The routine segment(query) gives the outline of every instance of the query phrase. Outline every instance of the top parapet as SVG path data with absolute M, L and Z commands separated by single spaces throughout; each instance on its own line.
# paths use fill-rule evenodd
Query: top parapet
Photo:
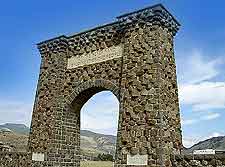
M 180 26 L 180 24 L 166 8 L 161 4 L 155 4 L 157 5 L 147 7 L 142 9 L 138 10 L 128 13 L 118 16 L 117 19 L 121 21 L 129 20 L 133 19 L 142 18 L 146 18 L 151 17 L 158 14 L 159 15 L 160 15 L 165 19 L 170 22 L 174 22 L 173 24 L 177 25 L 175 26 Z
M 37 44 L 40 51 L 44 49 L 41 48 L 45 47 L 46 49 L 46 45 L 52 46 L 52 42 L 56 42 L 63 41 L 63 43 L 66 43 L 66 41 L 72 38 L 79 36 L 85 37 L 94 35 L 96 31 L 109 31 L 113 27 L 118 30 L 120 30 L 126 28 L 128 24 L 129 25 L 133 23 L 140 22 L 145 22 L 149 23 L 153 25 L 159 25 L 163 27 L 168 28 L 168 30 L 172 32 L 174 36 L 179 29 L 180 25 L 179 23 L 167 9 L 161 4 L 156 4 L 156 5 L 148 7 L 132 12 L 121 15 L 117 17 L 116 16 L 117 20 L 108 24 L 103 25 L 75 34 L 71 36 L 67 36 L 63 35 L 55 38 L 44 41 Z

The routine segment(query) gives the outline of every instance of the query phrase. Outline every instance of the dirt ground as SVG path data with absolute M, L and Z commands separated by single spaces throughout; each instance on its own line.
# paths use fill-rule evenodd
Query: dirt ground
M 81 167 L 113 167 L 113 162 L 107 161 L 81 161 Z

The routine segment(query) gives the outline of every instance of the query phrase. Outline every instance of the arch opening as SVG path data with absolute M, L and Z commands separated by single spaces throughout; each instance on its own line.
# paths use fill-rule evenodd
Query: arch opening
M 71 104 L 71 111 L 77 115 L 77 122 L 79 122 L 77 128 L 78 132 L 77 140 L 79 140 L 79 149 L 81 154 L 80 156 L 81 166 L 89 165 L 102 164 L 106 163 L 110 165 L 112 164 L 115 158 L 118 125 L 119 115 L 119 100 L 117 95 L 110 90 L 106 89 L 102 87 L 92 87 L 81 92 L 75 99 Z

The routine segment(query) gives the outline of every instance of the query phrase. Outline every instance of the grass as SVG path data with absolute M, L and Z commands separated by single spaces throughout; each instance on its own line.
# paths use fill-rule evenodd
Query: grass
M 81 161 L 81 167 L 113 167 L 113 163 L 109 161 Z

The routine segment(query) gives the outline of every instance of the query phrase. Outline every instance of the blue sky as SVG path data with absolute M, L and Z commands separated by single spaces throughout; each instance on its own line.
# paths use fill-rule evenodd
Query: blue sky
M 225 135 L 225 112 L 224 114 L 225 103 L 225 24 L 224 20 L 225 16 L 225 1 L 222 0 L 214 1 L 207 0 L 203 1 L 197 1 L 191 0 L 187 1 L 169 0 L 164 1 L 156 0 L 125 0 L 121 1 L 117 0 L 84 0 L 80 1 L 68 0 L 63 2 L 58 0 L 21 1 L 17 0 L 9 0 L 1 2 L 0 11 L 0 19 L 1 23 L 0 30 L 0 51 L 1 49 L 0 72 L 1 79 L 0 86 L 0 124 L 9 122 L 30 124 L 32 108 L 39 70 L 40 60 L 40 56 L 36 47 L 36 43 L 60 35 L 64 34 L 68 35 L 106 23 L 113 21 L 118 15 L 158 3 L 162 3 L 179 21 L 182 26 L 175 39 L 175 51 L 176 57 L 179 88 L 180 106 L 182 121 L 184 144 L 189 146 L 198 141 L 212 136 Z M 115 133 L 118 103 L 113 95 L 107 92 L 104 92 L 97 95 L 93 98 L 83 107 L 82 118 L 82 127 L 84 128 L 106 133 Z M 101 103 L 102 99 L 106 99 L 105 105 L 96 105 Z M 103 129 L 102 124 L 98 124 L 99 120 L 105 120 Z M 93 124 L 96 126 L 89 126 Z

